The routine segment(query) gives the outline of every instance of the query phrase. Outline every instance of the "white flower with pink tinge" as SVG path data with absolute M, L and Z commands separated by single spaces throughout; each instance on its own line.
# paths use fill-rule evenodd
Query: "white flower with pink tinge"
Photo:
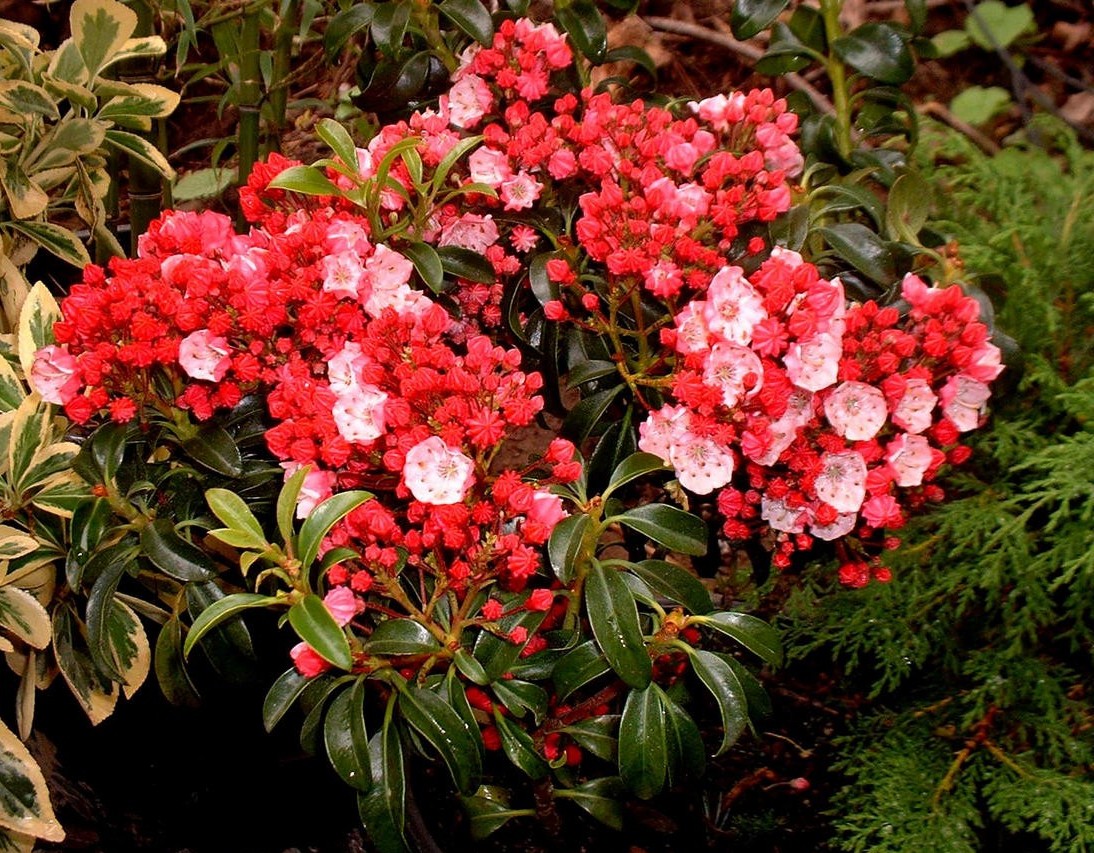
M 297 519 L 306 519 L 317 506 L 332 495 L 337 479 L 335 473 L 312 467 L 306 475 L 297 498 L 295 515 Z M 298 462 L 284 462 L 280 464 L 285 470 L 286 481 L 302 467 Z
M 668 460 L 674 469 L 678 480 L 683 487 L 697 494 L 704 495 L 727 484 L 732 477 L 734 466 L 734 458 L 731 450 L 713 439 L 702 437 L 688 432 L 678 438 L 670 449 Z
M 794 385 L 805 390 L 816 392 L 828 387 L 837 382 L 839 363 L 842 353 L 842 342 L 840 338 L 830 333 L 821 333 L 807 340 L 792 344 L 784 358 L 787 376 Z
M 704 369 L 703 379 L 706 384 L 721 391 L 724 405 L 730 408 L 734 408 L 743 397 L 751 397 L 762 388 L 763 370 L 761 361 L 753 351 L 745 347 L 729 343 L 718 343 L 713 346 Z
M 439 436 L 432 436 L 416 445 L 407 452 L 403 469 L 404 482 L 416 500 L 433 505 L 449 505 L 459 503 L 474 482 L 474 463 L 468 456 L 451 448 Z
M 486 82 L 476 74 L 464 74 L 454 84 L 447 95 L 443 97 L 443 103 L 447 105 L 449 121 L 453 126 L 463 129 L 473 129 L 493 105 L 493 96 Z
M 918 486 L 922 484 L 924 474 L 932 464 L 933 458 L 932 448 L 926 437 L 919 435 L 901 434 L 886 445 L 886 459 L 894 475 L 894 480 L 899 487 Z
M 853 512 L 839 514 L 834 522 L 826 525 L 821 525 L 814 523 L 810 525 L 809 532 L 815 537 L 824 541 L 833 541 L 849 534 L 854 528 L 857 522 L 858 514 Z
M 358 290 L 365 274 L 365 268 L 357 254 L 351 251 L 346 251 L 326 256 L 320 261 L 323 273 L 323 282 L 322 289 L 333 294 L 338 297 L 344 297 L 354 299 L 358 298 Z
M 179 364 L 189 377 L 195 379 L 219 382 L 227 373 L 231 364 L 229 344 L 225 337 L 212 334 L 207 328 L 192 333 L 180 342 L 178 358 Z
M 907 381 L 903 395 L 892 412 L 891 419 L 894 424 L 912 434 L 922 433 L 930 427 L 933 421 L 933 415 L 938 399 L 926 380 L 914 378 Z
M 468 158 L 468 165 L 471 178 L 473 182 L 485 184 L 495 189 L 514 176 L 507 154 L 503 151 L 481 146 Z
M 531 207 L 538 198 L 544 186 L 534 179 L 530 173 L 523 170 L 516 175 L 502 183 L 500 189 L 500 197 L 504 204 L 504 209 L 508 211 L 518 211 Z
M 943 412 L 953 423 L 959 432 L 966 432 L 977 428 L 987 409 L 987 402 L 990 397 L 990 388 L 984 383 L 961 374 L 952 377 L 941 390 L 940 397 Z
M 46 402 L 63 405 L 73 398 L 80 390 L 82 382 L 77 373 L 77 360 L 65 349 L 55 345 L 48 345 L 36 351 L 30 374 L 30 385 Z
M 709 348 L 709 332 L 703 315 L 706 302 L 702 300 L 695 300 L 690 302 L 675 316 L 676 334 L 675 347 L 678 352 L 688 354 L 706 352 Z
M 763 299 L 744 276 L 741 268 L 733 266 L 721 269 L 712 279 L 707 292 L 703 315 L 707 326 L 713 334 L 721 336 L 728 342 L 744 346 L 751 342 L 753 327 L 768 316 L 763 304 Z
M 337 395 L 342 395 L 353 390 L 360 384 L 359 379 L 361 369 L 368 363 L 369 358 L 363 354 L 361 347 L 357 342 L 346 342 L 340 351 L 327 361 L 327 376 L 330 389 Z
M 339 395 L 333 407 L 332 415 L 340 435 L 348 442 L 367 443 L 374 441 L 383 434 L 385 425 L 383 408 L 389 396 L 380 389 L 368 384 L 362 384 Z
M 685 433 L 690 423 L 690 412 L 685 407 L 668 405 L 650 413 L 646 420 L 639 425 L 639 437 L 638 446 L 640 450 L 657 456 L 663 460 L 666 464 L 670 464 L 671 449 L 677 437 Z
M 867 466 L 862 456 L 853 450 L 835 453 L 825 453 L 821 459 L 821 472 L 815 479 L 814 490 L 818 499 L 830 505 L 839 513 L 856 513 L 861 506 L 866 494 L 865 484 L 867 473 Z
M 783 499 L 775 499 L 764 496 L 761 502 L 761 518 L 769 524 L 771 528 L 777 531 L 789 533 L 800 533 L 804 531 L 807 514 L 804 508 L 792 508 Z
M 847 381 L 840 384 L 827 398 L 824 403 L 825 416 L 837 434 L 851 441 L 863 441 L 871 439 L 876 435 L 884 424 L 888 414 L 887 406 L 884 395 L 879 389 L 869 384 L 855 381 Z
M 483 215 L 467 213 L 445 225 L 441 230 L 437 246 L 458 246 L 480 254 L 498 241 L 499 230 L 491 215 Z

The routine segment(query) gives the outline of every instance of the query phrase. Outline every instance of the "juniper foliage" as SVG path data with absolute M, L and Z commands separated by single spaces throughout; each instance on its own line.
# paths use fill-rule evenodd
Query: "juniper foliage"
M 834 590 L 818 570 L 790 599 L 782 611 L 792 658 L 835 659 L 846 675 L 843 703 L 855 721 L 837 742 L 846 784 L 833 800 L 835 846 L 848 851 L 908 851 L 951 853 L 992 849 L 1094 851 L 1094 433 L 1094 155 L 1059 130 L 1051 152 L 1018 143 L 989 159 L 959 137 L 938 133 L 921 163 L 937 184 L 937 227 L 957 242 L 968 269 L 997 305 L 996 326 L 1018 341 L 1024 365 L 1011 365 L 994 399 L 994 426 L 974 440 L 976 464 L 944 484 L 952 498 L 904 529 L 904 546 L 892 554 L 893 582 L 860 590 Z

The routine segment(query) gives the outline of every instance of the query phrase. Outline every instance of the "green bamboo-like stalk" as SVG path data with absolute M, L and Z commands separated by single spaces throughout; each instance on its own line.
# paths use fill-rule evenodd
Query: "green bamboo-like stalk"
M 258 157 L 260 141 L 260 118 L 262 99 L 262 88 L 260 64 L 260 4 L 251 6 L 245 13 L 242 21 L 240 41 L 240 77 L 238 106 L 240 117 L 237 139 L 238 145 L 238 185 L 244 186 Z
M 844 159 L 848 158 L 853 148 L 851 110 L 848 84 L 845 65 L 832 47 L 833 42 L 844 34 L 839 18 L 844 0 L 821 0 L 820 6 L 824 24 L 829 53 L 826 65 L 826 72 L 831 84 L 836 115 L 835 139 L 838 151 Z
M 269 88 L 269 98 L 270 108 L 268 134 L 265 147 L 267 151 L 280 151 L 280 136 L 285 129 L 288 103 L 288 80 L 291 70 L 294 36 L 300 20 L 300 0 L 282 0 L 279 21 L 274 37 L 274 49 L 272 61 L 272 77 Z
M 129 157 L 128 171 L 129 179 L 128 189 L 130 232 L 130 253 L 135 254 L 139 237 L 146 231 L 149 224 L 162 213 L 163 199 L 163 179 L 156 169 L 135 157 Z M 155 83 L 156 59 L 142 57 L 125 61 L 119 68 L 119 76 L 125 83 Z M 135 36 L 151 36 L 154 31 L 154 14 L 148 0 L 130 0 L 129 6 L 137 13 L 138 20 Z M 159 141 L 156 133 L 144 134 L 154 143 Z

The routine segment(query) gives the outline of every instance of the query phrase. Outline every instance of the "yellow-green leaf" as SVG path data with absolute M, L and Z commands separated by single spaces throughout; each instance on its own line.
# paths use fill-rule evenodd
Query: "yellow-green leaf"
M 167 47 L 166 43 L 160 36 L 145 36 L 128 39 L 117 53 L 108 61 L 107 66 L 126 60 L 139 57 L 160 56 L 165 55 Z
M 30 376 L 36 350 L 54 343 L 53 328 L 54 323 L 61 318 L 60 309 L 55 299 L 43 283 L 38 281 L 30 290 L 20 312 L 17 336 L 17 351 L 24 376 Z
M 53 618 L 53 637 L 56 660 L 62 676 L 93 725 L 100 723 L 113 712 L 119 694 L 118 685 L 99 673 L 91 658 L 86 642 L 86 629 L 71 606 L 61 606 L 55 610 Z
M 131 698 L 144 682 L 150 671 L 152 658 L 150 645 L 143 626 L 132 609 L 115 597 L 107 621 L 107 632 L 111 651 L 117 670 L 124 676 L 123 691 L 126 698 Z
M 29 219 L 37 216 L 45 210 L 49 202 L 49 197 L 41 187 L 25 173 L 21 166 L 9 160 L 0 175 L 0 182 L 12 216 L 18 219 Z
M 71 9 L 70 22 L 73 41 L 78 48 L 86 66 L 92 77 L 96 76 L 114 57 L 124 47 L 137 26 L 137 14 L 117 0 L 76 0 Z
M 10 584 L 0 587 L 0 626 L 31 646 L 38 649 L 43 649 L 49 644 L 51 637 L 51 628 L 49 615 L 42 605 L 29 593 Z
M 55 99 L 42 87 L 26 81 L 18 80 L 0 80 L 0 107 L 8 110 L 16 115 L 28 120 L 35 115 L 55 119 L 59 118 L 59 112 Z
M 8 479 L 12 482 L 19 482 L 31 463 L 39 448 L 50 442 L 51 420 L 42 412 L 38 395 L 31 395 L 25 399 L 16 411 L 8 441 L 6 460 Z
M 130 118 L 136 116 L 150 118 L 164 117 L 171 114 L 177 107 L 180 101 L 180 94 L 158 85 L 137 83 L 127 85 L 128 92 L 111 98 L 98 112 L 97 118 L 102 121 L 113 121 L 122 125 L 127 125 Z
M 106 132 L 106 143 L 123 153 L 132 156 L 154 168 L 162 175 L 169 180 L 174 180 L 175 172 L 164 156 L 151 142 L 137 135 L 119 130 L 113 129 Z
M 8 525 L 0 525 L 0 560 L 7 561 L 30 553 L 40 547 L 37 539 L 23 531 Z
M 0 722 L 0 826 L 18 833 L 44 839 L 53 842 L 60 842 L 65 835 L 53 812 L 43 774 L 26 747 L 7 726 Z

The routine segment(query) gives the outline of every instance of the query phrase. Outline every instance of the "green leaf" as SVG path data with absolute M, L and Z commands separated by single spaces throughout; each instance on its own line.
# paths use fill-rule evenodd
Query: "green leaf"
M 436 250 L 427 243 L 406 243 L 400 247 L 402 254 L 412 261 L 419 275 L 427 286 L 435 293 L 440 293 L 445 289 L 444 276 L 444 268 Z
M 565 799 L 575 803 L 595 818 L 611 828 L 621 832 L 624 815 L 622 799 L 624 788 L 622 781 L 617 777 L 604 777 L 588 781 L 569 789 L 555 788 L 552 792 L 556 799 Z
M 22 742 L 4 723 L 0 721 L 0 825 L 7 829 L 51 842 L 61 842 L 66 834 L 54 814 L 44 776 L 38 764 Z
M 166 519 L 156 519 L 141 530 L 140 540 L 142 552 L 154 565 L 172 577 L 182 581 L 209 580 L 216 576 L 215 566 L 206 554 L 191 543 L 179 536 L 170 520 Z
M 678 565 L 666 561 L 650 559 L 631 564 L 628 569 L 642 579 L 653 592 L 683 606 L 692 614 L 708 614 L 713 608 L 710 592 L 697 577 Z
M 387 655 L 430 654 L 441 649 L 440 644 L 424 625 L 414 619 L 404 618 L 389 618 L 380 623 L 363 646 L 364 651 L 371 655 Z
M 340 777 L 349 785 L 359 791 L 368 792 L 372 783 L 369 741 L 365 721 L 364 699 L 367 681 L 362 677 L 356 680 L 351 688 L 343 691 L 333 700 L 327 713 L 324 725 L 324 742 L 329 760 Z
M 106 628 L 109 650 L 115 666 L 121 676 L 122 689 L 125 696 L 130 699 L 145 681 L 151 668 L 151 651 L 145 631 L 138 617 L 127 605 L 115 599 L 108 611 Z
M 908 14 L 909 22 L 909 28 L 914 35 L 920 34 L 923 30 L 926 23 L 928 12 L 928 7 L 927 0 L 904 0 L 905 8 Z
M 373 39 L 377 46 L 387 55 L 396 55 L 401 47 L 410 18 L 411 10 L 411 3 L 401 0 L 395 2 L 383 3 L 375 7 L 371 30 Z
M 154 652 L 154 670 L 159 687 L 167 701 L 177 706 L 197 707 L 200 702 L 200 697 L 186 669 L 182 652 L 182 625 L 177 615 L 173 615 L 160 629 Z
M 541 725 L 547 710 L 548 700 L 547 691 L 535 684 L 515 679 L 499 679 L 492 684 L 492 690 L 499 702 L 503 705 L 517 718 L 523 718 L 526 712 L 531 712 L 535 725 Z
M 926 223 L 931 211 L 932 199 L 932 191 L 930 186 L 918 172 L 911 171 L 899 176 L 890 189 L 886 214 L 886 225 L 889 235 L 894 239 L 917 244 L 919 232 Z M 1010 94 L 1004 93 L 1008 99 Z
M 32 376 L 34 354 L 38 349 L 54 343 L 53 326 L 61 317 L 59 306 L 49 290 L 42 282 L 37 282 L 29 291 L 19 313 L 17 338 L 19 362 L 25 377 Z
M 641 799 L 650 799 L 662 790 L 667 777 L 668 749 L 665 708 L 662 699 L 662 691 L 655 683 L 651 683 L 644 690 L 631 690 L 625 703 L 619 729 L 618 762 L 621 778 L 626 787 Z
M 877 234 L 865 226 L 857 223 L 844 223 L 817 229 L 837 255 L 875 282 L 883 286 L 891 284 L 896 278 L 895 263 L 891 249 Z
M 122 576 L 136 555 L 136 549 L 123 541 L 104 552 L 103 568 L 95 579 L 88 596 L 86 611 L 89 650 L 92 659 L 102 672 L 113 680 L 120 682 L 124 680 L 111 655 L 107 625 L 109 613 L 114 604 L 114 597 Z
M 553 572 L 563 584 L 569 584 L 575 575 L 575 561 L 590 522 L 589 516 L 582 513 L 565 517 L 553 529 L 548 542 L 548 558 Z
M 341 11 L 328 21 L 324 34 L 324 48 L 328 59 L 334 59 L 336 54 L 342 50 L 350 38 L 359 31 L 366 28 L 371 24 L 375 11 L 375 5 L 370 2 L 359 2 Z
M 735 37 L 743 41 L 747 41 L 769 27 L 788 4 L 789 0 L 734 0 L 730 21 L 732 31 Z
M 477 788 L 482 769 L 479 743 L 467 724 L 445 700 L 432 691 L 408 685 L 399 691 L 398 708 L 404 720 L 435 748 L 447 766 L 458 791 L 469 795 Z
M 201 426 L 194 435 L 182 441 L 182 449 L 194 460 L 209 470 L 227 477 L 237 478 L 243 475 L 243 464 L 238 446 L 227 431 L 215 424 L 208 423 Z
M 1009 6 L 999 0 L 986 0 L 977 4 L 966 20 L 965 29 L 972 41 L 985 50 L 993 50 L 1008 47 L 1021 36 L 1027 33 L 1036 31 L 1036 22 L 1030 6 L 1025 3 L 1014 6 Z
M 350 134 L 342 124 L 330 118 L 322 118 L 316 126 L 316 133 L 332 150 L 337 157 L 347 166 L 355 172 L 358 168 L 357 155 L 357 148 Z
M 290 624 L 299 637 L 325 660 L 334 666 L 346 670 L 352 669 L 353 658 L 345 632 L 338 624 L 324 603 L 322 598 L 315 594 L 307 594 L 289 608 L 288 617 Z
M 43 88 L 24 80 L 0 80 L 0 107 L 28 120 L 35 116 L 39 116 L 56 120 L 60 117 L 56 100 Z
M 555 665 L 552 676 L 558 701 L 563 702 L 576 690 L 605 674 L 613 671 L 600 648 L 594 641 L 589 640 L 576 646 L 565 654 Z
M 518 644 L 494 635 L 486 630 L 479 634 L 474 647 L 474 655 L 483 666 L 490 681 L 495 681 L 507 673 L 516 661 L 527 642 Z M 500 621 L 500 629 L 506 635 L 518 626 L 526 629 L 530 638 L 547 615 L 542 612 L 525 611 L 506 616 Z
M 489 47 L 492 43 L 494 30 L 490 11 L 478 0 L 445 0 L 437 6 L 438 11 L 453 22 L 463 32 L 481 44 Z
M 265 536 L 261 526 L 257 519 L 247 506 L 243 499 L 233 492 L 220 488 L 207 489 L 205 494 L 206 500 L 216 517 L 229 528 L 245 533 L 257 542 L 266 542 Z
M 915 69 L 915 61 L 901 33 L 889 23 L 864 23 L 846 35 L 834 40 L 833 47 L 836 54 L 854 69 L 880 82 L 899 85 L 910 79 Z
M 663 504 L 647 504 L 630 509 L 614 519 L 675 552 L 696 556 L 700 556 L 706 553 L 708 532 L 706 525 L 700 518 L 675 507 Z
M 509 760 L 533 780 L 543 779 L 549 772 L 550 767 L 537 752 L 531 738 L 524 730 L 504 716 L 495 707 L 494 718 L 502 743 L 502 748 Z
M 105 141 L 107 145 L 114 148 L 120 152 L 138 160 L 154 169 L 167 180 L 174 180 L 175 172 L 161 152 L 148 140 L 135 134 L 115 129 L 108 129 L 105 134 Z
M 946 58 L 971 46 L 972 41 L 968 34 L 965 30 L 946 30 L 932 37 L 931 42 L 935 48 L 938 58 Z
M 282 603 L 278 596 L 268 596 L 252 593 L 235 593 L 217 600 L 202 609 L 194 621 L 186 637 L 183 647 L 183 656 L 188 657 L 194 646 L 211 630 L 227 620 L 237 617 L 242 611 Z
M 667 695 L 663 698 L 666 714 L 666 738 L 668 749 L 668 781 L 671 788 L 682 775 L 695 778 L 703 776 L 706 761 L 705 750 L 700 731 L 696 723 L 688 713 Z
M 37 599 L 28 592 L 11 584 L 0 586 L 0 626 L 35 649 L 43 649 L 50 643 L 52 636 L 52 628 L 49 614 Z M 36 540 L 32 540 L 37 548 Z
M 373 784 L 367 792 L 358 794 L 358 808 L 360 817 L 379 853 L 412 853 L 404 836 L 405 814 L 406 779 L 401 741 L 389 715 L 385 719 L 382 729 L 368 743 Z
M 489 683 L 489 678 L 482 664 L 470 654 L 466 648 L 461 647 L 454 653 L 454 661 L 459 672 L 474 684 L 482 686 Z
M 655 61 L 647 51 L 635 45 L 622 45 L 608 51 L 604 57 L 604 64 L 623 62 L 634 62 L 649 74 L 652 79 L 657 80 L 657 67 Z
M 461 802 L 468 817 L 469 829 L 472 839 L 479 840 L 486 838 L 514 817 L 534 815 L 534 811 L 510 809 L 507 791 L 493 786 L 480 786 L 474 796 L 461 798 Z
M 317 556 L 322 541 L 333 526 L 341 520 L 354 509 L 374 496 L 370 493 L 358 490 L 354 490 L 336 494 L 320 503 L 309 515 L 302 525 L 297 541 L 297 558 L 300 562 L 300 570 L 306 574 Z
M 27 221 L 13 221 L 6 224 L 16 231 L 22 233 L 63 261 L 76 267 L 81 268 L 90 262 L 90 257 L 86 248 L 72 231 L 49 222 Z
M 563 432 L 573 437 L 576 444 L 583 444 L 594 431 L 610 406 L 620 394 L 626 386 L 621 383 L 607 389 L 596 393 L 582 400 L 568 413 L 563 426 Z
M 492 284 L 496 281 L 497 277 L 493 267 L 482 255 L 465 248 L 457 246 L 443 246 L 436 250 L 444 272 L 453 277 L 484 284 Z
M 781 640 L 777 631 L 765 621 L 747 614 L 727 611 L 719 611 L 694 619 L 696 623 L 716 630 L 732 638 L 759 657 L 768 664 L 777 665 L 781 664 L 783 659 L 783 650 Z
M 228 168 L 203 168 L 189 172 L 177 180 L 172 189 L 172 196 L 175 202 L 217 198 L 234 185 L 237 179 L 237 170 Z
M 138 20 L 136 13 L 116 0 L 76 0 L 70 12 L 70 25 L 73 39 L 93 79 L 103 67 L 125 44 L 135 30 Z
M 973 125 L 983 125 L 999 114 L 1006 111 L 1013 102 L 1011 92 L 999 86 L 983 87 L 974 85 L 964 89 L 950 102 L 950 111 L 959 119 Z
M 295 667 L 291 667 L 277 678 L 267 693 L 263 703 L 262 716 L 264 727 L 267 732 L 271 732 L 296 701 L 304 690 L 312 680 L 298 672 Z
M 605 23 L 593 0 L 574 0 L 565 6 L 555 6 L 555 19 L 566 32 L 579 52 L 594 64 L 603 62 L 607 47 L 607 33 Z
M 584 360 L 573 366 L 567 374 L 567 387 L 574 388 L 588 382 L 618 373 L 617 365 L 613 361 L 595 360 Z
M 301 749 L 309 756 L 316 756 L 321 748 L 325 748 L 323 742 L 324 735 L 323 724 L 329 700 L 338 692 L 338 688 L 344 683 L 344 678 L 335 678 L 325 673 L 310 679 L 299 700 L 299 705 L 305 712 L 298 739 Z
M 745 693 L 750 717 L 765 717 L 770 715 L 773 711 L 771 700 L 760 681 L 742 664 L 731 656 L 723 653 L 717 653 L 719 657 L 729 665 L 741 683 Z
M 607 487 L 601 497 L 605 499 L 615 490 L 632 481 L 655 471 L 662 471 L 667 470 L 667 464 L 659 457 L 651 453 L 639 452 L 628 457 L 621 462 L 612 473 Z
M 716 755 L 721 755 L 738 740 L 748 722 L 747 713 L 747 701 L 744 689 L 732 668 L 716 654 L 703 650 L 689 650 L 693 670 L 715 698 L 719 708 L 723 726 L 723 739 Z
M 584 749 L 596 757 L 609 762 L 616 762 L 618 753 L 618 739 L 616 735 L 620 719 L 619 715 L 602 715 L 588 718 L 564 727 L 560 731 L 568 734 Z
M 83 641 L 82 634 L 86 629 L 71 604 L 65 604 L 53 610 L 53 647 L 58 667 L 64 680 L 93 725 L 100 723 L 113 712 L 119 693 L 118 685 L 102 674 L 92 660 Z
M 634 599 L 624 580 L 616 570 L 593 564 L 586 578 L 585 593 L 587 613 L 593 633 L 611 667 L 626 684 L 640 689 L 649 684 L 652 673 L 652 665 L 642 634 Z
M 314 196 L 337 196 L 342 195 L 337 187 L 317 167 L 300 165 L 291 167 L 281 172 L 268 184 L 272 188 Z
M 312 466 L 305 465 L 300 467 L 293 475 L 286 480 L 279 493 L 276 505 L 276 520 L 282 540 L 287 543 L 291 541 L 294 533 L 293 524 L 298 498 L 304 482 Z

